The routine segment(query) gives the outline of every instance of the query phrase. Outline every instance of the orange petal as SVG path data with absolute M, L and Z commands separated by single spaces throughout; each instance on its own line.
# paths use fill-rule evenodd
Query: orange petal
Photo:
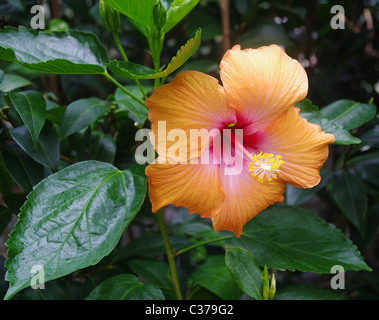
M 321 131 L 321 126 L 310 123 L 299 115 L 299 108 L 291 108 L 288 112 L 284 114 L 279 118 L 272 122 L 270 126 L 264 130 L 264 137 L 257 147 L 260 151 L 277 155 L 281 155 L 284 163 L 280 167 L 280 172 L 277 177 L 284 182 L 302 188 L 310 188 L 318 184 L 321 178 L 319 172 L 328 156 L 328 145 L 335 141 L 334 135 Z
M 168 158 L 177 159 L 181 162 L 186 162 L 195 157 L 198 157 L 209 144 L 209 139 L 199 150 L 198 145 L 198 135 L 191 135 L 191 129 L 196 131 L 203 129 L 205 135 L 213 129 L 221 130 L 225 125 L 236 122 L 236 120 L 233 109 L 228 107 L 225 92 L 222 86 L 220 86 L 217 79 L 202 73 L 194 71 L 183 71 L 170 83 L 157 88 L 153 93 L 146 101 L 149 108 L 149 119 L 152 123 L 152 127 L 155 137 L 155 143 L 153 142 L 159 155 Z M 176 132 L 181 133 L 187 138 L 176 141 L 172 138 L 173 141 L 166 141 L 170 131 L 174 136 Z M 159 127 L 163 128 L 163 124 L 165 124 L 165 131 L 168 135 L 162 134 L 163 130 L 158 131 Z M 201 132 L 200 136 L 204 136 Z
M 308 79 L 305 71 L 298 61 L 291 58 L 279 47 L 275 45 L 261 47 L 258 49 L 251 49 L 241 50 L 240 46 L 236 45 L 224 55 L 220 65 L 221 70 L 220 74 L 228 99 L 229 105 L 237 111 L 239 122 L 249 123 L 252 124 L 252 131 L 257 130 L 261 128 L 287 110 L 295 103 L 305 98 L 308 90 Z
M 219 170 L 219 165 L 207 164 L 158 164 L 158 160 L 163 160 L 158 158 L 155 163 L 148 165 L 145 171 L 148 177 L 149 195 L 152 206 L 152 211 L 155 212 L 166 205 L 171 204 L 178 206 L 187 207 L 189 214 L 198 213 L 201 217 L 206 218 L 213 217 L 219 213 L 224 199 L 224 194 L 221 184 Z
M 246 164 L 243 171 L 240 175 L 222 175 L 222 184 L 225 195 L 225 199 L 221 211 L 216 217 L 212 218 L 213 227 L 215 231 L 224 230 L 232 231 L 236 237 L 240 237 L 244 224 L 250 220 L 260 212 L 270 205 L 276 202 L 282 202 L 285 185 L 277 180 L 265 183 L 259 183 L 256 178 L 252 177 L 248 170 Z

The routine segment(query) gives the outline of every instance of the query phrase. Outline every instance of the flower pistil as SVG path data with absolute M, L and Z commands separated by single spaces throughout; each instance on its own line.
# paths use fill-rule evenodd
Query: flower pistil
M 252 161 L 247 163 L 249 166 L 249 171 L 253 177 L 258 177 L 258 182 L 264 183 L 264 177 L 268 181 L 272 181 L 273 179 L 277 179 L 277 175 L 280 171 L 279 167 L 283 164 L 283 160 L 281 160 L 282 156 L 278 155 L 274 157 L 274 155 L 260 152 L 258 155 L 251 154 L 250 158 Z

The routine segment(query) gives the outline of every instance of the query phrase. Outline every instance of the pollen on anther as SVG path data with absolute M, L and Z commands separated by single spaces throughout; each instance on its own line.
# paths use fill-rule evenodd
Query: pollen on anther
M 263 183 L 265 180 L 269 182 L 275 179 L 277 179 L 277 175 L 280 171 L 279 167 L 284 163 L 280 155 L 274 156 L 273 154 L 269 154 L 260 152 L 259 154 L 255 155 L 251 154 L 250 158 L 252 162 L 248 162 L 249 167 L 249 171 L 253 177 L 257 177 L 258 182 Z

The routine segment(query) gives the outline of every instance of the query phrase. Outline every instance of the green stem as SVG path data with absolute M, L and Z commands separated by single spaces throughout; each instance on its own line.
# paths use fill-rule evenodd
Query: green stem
M 117 32 L 114 32 L 113 35 L 114 40 L 116 45 L 122 56 L 125 61 L 128 61 L 128 59 L 122 46 Z
M 146 103 L 141 99 L 137 97 L 128 90 L 121 84 L 115 79 L 111 76 L 110 76 L 108 72 L 105 72 L 104 75 L 106 78 L 118 87 L 132 98 L 138 102 L 142 105 L 147 108 Z
M 128 59 L 124 50 L 121 44 L 118 33 L 116 32 L 112 34 L 116 45 L 124 60 L 127 61 L 128 61 Z M 147 99 L 147 96 L 140 83 L 138 79 L 135 79 L 135 81 L 140 90 L 143 95 L 144 98 Z
M 233 236 L 225 236 L 225 237 L 217 239 L 209 240 L 201 242 L 198 243 L 183 249 L 178 251 L 174 253 L 174 257 L 178 256 L 197 247 L 207 244 L 216 242 L 226 240 L 233 238 Z
M 160 29 L 152 28 L 146 28 L 147 37 L 148 43 L 152 57 L 155 71 L 158 72 L 160 71 L 160 58 L 163 46 L 165 34 L 161 32 L 161 30 Z M 159 78 L 155 78 L 157 79 L 154 79 L 154 89 L 158 87 L 163 84 Z
M 173 251 L 170 244 L 166 227 L 163 216 L 163 212 L 161 208 L 156 214 L 158 220 L 158 224 L 160 229 L 164 244 L 167 256 L 170 269 L 173 286 L 176 297 L 179 300 L 183 300 L 183 297 L 180 288 L 179 278 L 173 253 Z

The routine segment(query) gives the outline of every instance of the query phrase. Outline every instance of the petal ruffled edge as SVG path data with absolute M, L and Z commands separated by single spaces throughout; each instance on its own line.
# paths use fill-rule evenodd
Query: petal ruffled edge
M 293 107 L 290 110 L 274 121 L 264 131 L 264 137 L 257 147 L 260 151 L 277 155 L 281 155 L 284 163 L 280 167 L 280 172 L 277 177 L 284 182 L 300 188 L 311 188 L 317 185 L 320 181 L 320 170 L 327 158 L 329 153 L 329 149 L 328 145 L 334 143 L 335 139 L 333 134 L 323 132 L 320 126 L 316 124 L 310 123 L 299 115 L 300 109 Z
M 257 49 L 249 49 L 241 50 L 241 46 L 237 45 L 230 50 L 226 52 L 220 64 L 220 76 L 227 95 L 229 105 L 237 111 L 238 122 L 246 124 L 252 124 L 251 130 L 257 130 L 263 127 L 289 109 L 295 103 L 305 98 L 308 91 L 308 80 L 306 72 L 299 62 L 288 56 L 283 49 L 276 45 L 264 46 Z

